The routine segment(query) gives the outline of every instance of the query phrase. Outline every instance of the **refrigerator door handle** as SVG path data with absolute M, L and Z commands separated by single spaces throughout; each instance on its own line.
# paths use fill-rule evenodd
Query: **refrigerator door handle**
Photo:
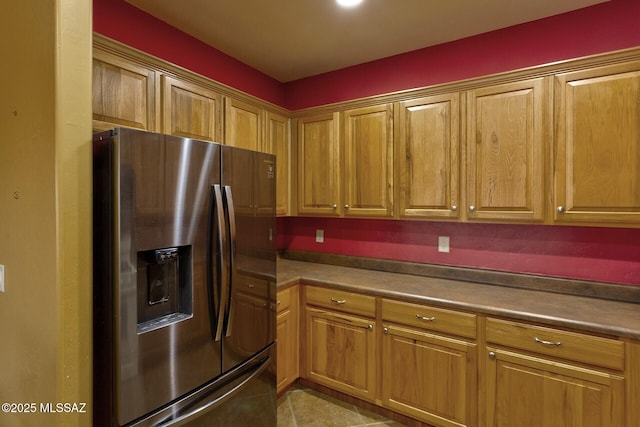
M 229 186 L 224 186 L 225 206 L 227 210 L 229 230 L 230 237 L 229 246 L 229 264 L 228 287 L 228 295 L 225 325 L 225 336 L 231 336 L 232 330 L 233 309 L 232 298 L 232 291 L 234 278 L 236 275 L 236 239 L 237 235 L 236 233 L 235 210 L 231 187 Z
M 258 365 L 253 367 L 253 371 L 241 381 L 223 394 L 214 398 L 203 405 L 196 408 L 171 420 L 162 421 L 154 425 L 153 427 L 176 427 L 184 425 L 201 416 L 220 405 L 236 394 L 250 382 L 261 374 L 269 365 L 271 361 L 271 356 L 268 356 L 260 361 Z
M 211 252 L 210 262 L 216 262 L 218 265 L 218 272 L 217 277 L 212 278 L 210 285 L 214 296 L 214 306 L 217 311 L 214 312 L 214 320 L 212 333 L 215 341 L 220 341 L 222 337 L 226 305 L 228 298 L 227 292 L 228 272 L 227 250 L 228 242 L 227 229 L 225 225 L 222 192 L 220 185 L 212 185 L 212 192 L 211 192 L 213 208 L 211 214 L 215 215 L 217 228 L 212 226 L 210 236 L 212 246 L 217 243 L 219 250 L 219 254 L 214 261 L 213 258 L 217 252 L 213 246 Z M 210 269 L 214 268 L 211 264 Z M 212 217 L 209 221 L 213 221 Z

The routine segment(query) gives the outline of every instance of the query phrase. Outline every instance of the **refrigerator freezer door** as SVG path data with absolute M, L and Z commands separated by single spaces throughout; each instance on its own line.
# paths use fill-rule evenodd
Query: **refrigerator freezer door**
M 207 277 L 218 277 L 217 272 L 208 273 L 207 268 L 218 268 L 210 260 L 215 254 L 208 253 L 211 187 L 219 183 L 220 145 L 169 136 L 123 129 L 118 129 L 116 148 L 116 227 L 117 243 L 113 253 L 117 261 L 115 308 L 116 330 L 116 397 L 118 422 L 123 425 L 145 415 L 191 391 L 221 374 L 221 343 L 212 339 Z

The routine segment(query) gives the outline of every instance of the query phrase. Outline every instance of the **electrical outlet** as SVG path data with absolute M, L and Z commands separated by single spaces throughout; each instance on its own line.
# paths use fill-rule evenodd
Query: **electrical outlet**
M 5 292 L 5 269 L 4 265 L 1 265 L 0 263 L 0 292 Z
M 324 243 L 324 230 L 320 229 L 317 229 L 316 231 L 316 235 L 315 240 L 317 243 Z
M 438 239 L 438 251 L 441 252 L 449 253 L 450 251 L 450 240 L 449 236 L 439 236 Z

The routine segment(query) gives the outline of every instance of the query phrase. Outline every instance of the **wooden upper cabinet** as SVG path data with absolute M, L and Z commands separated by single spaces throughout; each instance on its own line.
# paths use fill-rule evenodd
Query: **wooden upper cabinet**
M 162 77 L 163 121 L 162 129 L 163 133 L 184 137 L 219 142 L 221 137 L 221 99 L 220 95 L 202 86 L 164 75 Z
M 289 214 L 290 173 L 290 134 L 289 130 L 290 124 L 290 120 L 283 116 L 270 112 L 266 112 L 266 151 L 276 156 L 276 183 L 277 187 L 276 194 L 276 215 L 284 216 Z
M 469 219 L 540 221 L 544 220 L 545 182 L 544 171 L 545 141 L 550 135 L 549 126 L 550 102 L 547 78 L 538 78 L 511 83 L 496 85 L 472 90 L 467 93 L 467 152 L 468 156 L 467 215 Z
M 225 134 L 224 143 L 228 145 L 253 150 L 263 150 L 261 134 L 261 117 L 262 113 L 260 108 L 254 105 L 239 101 L 232 98 L 226 98 L 225 103 Z
M 460 142 L 460 97 L 458 93 L 452 93 L 405 101 L 397 104 L 396 115 L 396 127 L 395 156 L 397 195 L 397 216 L 401 218 L 458 218 L 460 214 Z
M 118 56 L 94 49 L 93 56 L 93 69 L 92 106 L 94 125 L 94 130 L 103 130 L 119 126 L 134 128 L 151 131 L 156 131 L 156 114 L 158 110 L 156 106 L 156 89 L 157 79 L 155 71 Z
M 298 215 L 324 215 L 339 216 L 343 210 L 340 204 L 340 158 L 339 135 L 339 113 L 331 113 L 307 117 L 298 119 L 297 141 L 298 145 Z
M 554 208 L 556 221 L 593 221 L 613 223 L 640 223 L 640 106 L 640 60 L 628 63 L 585 70 L 558 75 L 555 80 L 556 129 L 555 174 L 555 199 Z
M 383 105 L 347 110 L 344 114 L 344 167 L 342 171 L 342 180 L 344 187 L 343 207 L 345 216 L 384 217 L 393 217 L 393 109 L 392 104 L 381 104 Z

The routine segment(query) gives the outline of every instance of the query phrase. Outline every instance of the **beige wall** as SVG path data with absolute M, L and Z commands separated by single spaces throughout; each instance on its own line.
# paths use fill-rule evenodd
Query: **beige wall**
M 0 98 L 0 263 L 5 266 L 6 293 L 0 293 L 0 402 L 36 403 L 39 412 L 39 404 L 49 402 L 87 402 L 90 412 L 91 396 L 91 231 L 90 225 L 91 181 L 91 0 L 3 0 L 0 4 L 3 17 L 0 41 L 3 63 L 0 72 L 2 91 Z M 90 426 L 90 415 L 7 414 L 0 412 L 0 426 Z

